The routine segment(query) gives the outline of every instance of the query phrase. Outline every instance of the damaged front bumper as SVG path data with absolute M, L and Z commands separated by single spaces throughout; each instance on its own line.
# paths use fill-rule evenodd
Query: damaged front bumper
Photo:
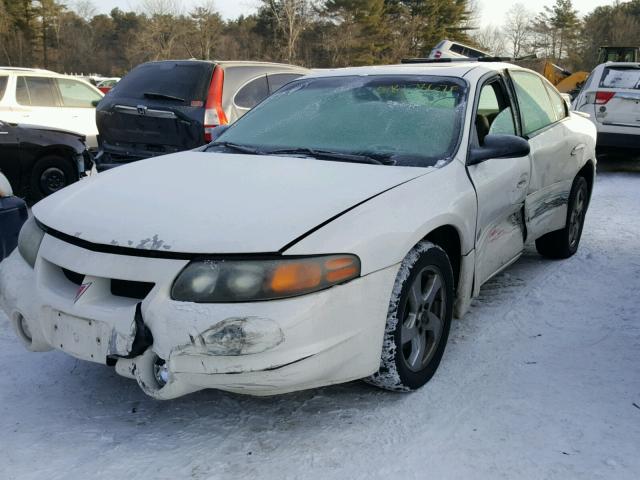
M 398 267 L 390 267 L 327 290 L 290 299 L 248 303 L 220 304 L 197 304 L 170 300 L 171 284 L 188 261 L 126 256 L 93 252 L 46 235 L 41 245 L 35 269 L 31 269 L 16 251 L 0 265 L 0 304 L 10 318 L 18 335 L 30 351 L 57 349 L 84 360 L 115 365 L 117 373 L 136 380 L 145 393 L 157 399 L 169 399 L 206 388 L 211 388 L 256 395 L 270 395 L 343 382 L 365 377 L 378 370 L 389 298 Z M 167 377 L 160 382 L 157 373 L 159 362 L 163 364 Z

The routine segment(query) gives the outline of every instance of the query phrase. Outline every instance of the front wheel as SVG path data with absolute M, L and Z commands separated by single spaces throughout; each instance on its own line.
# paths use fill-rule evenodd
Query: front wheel
M 453 273 L 449 259 L 445 251 L 431 242 L 423 241 L 413 248 L 403 261 L 396 279 L 389 307 L 384 337 L 379 370 L 365 381 L 387 390 L 404 391 L 414 390 L 425 384 L 434 374 L 443 356 L 451 324 L 454 289 Z
M 566 225 L 563 229 L 548 233 L 536 240 L 536 247 L 539 253 L 545 257 L 557 259 L 563 259 L 568 258 L 575 254 L 578 248 L 581 237 L 588 204 L 589 190 L 586 178 L 579 176 L 574 180 L 569 197 Z
M 37 161 L 32 170 L 31 181 L 31 199 L 37 201 L 65 187 L 76 180 L 73 169 L 70 162 L 65 158 L 55 155 L 50 155 L 41 158 Z

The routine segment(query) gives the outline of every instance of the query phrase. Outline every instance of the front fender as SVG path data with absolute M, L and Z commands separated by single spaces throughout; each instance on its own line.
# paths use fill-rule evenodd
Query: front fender
M 348 212 L 299 241 L 285 251 L 285 255 L 303 255 L 333 252 L 357 254 L 360 258 L 364 275 L 399 263 L 416 244 L 436 228 L 447 225 L 455 227 L 461 239 L 461 251 L 463 256 L 473 250 L 477 209 L 475 192 L 463 166 L 460 162 L 454 161 L 441 168 L 431 168 L 430 172 L 379 195 Z

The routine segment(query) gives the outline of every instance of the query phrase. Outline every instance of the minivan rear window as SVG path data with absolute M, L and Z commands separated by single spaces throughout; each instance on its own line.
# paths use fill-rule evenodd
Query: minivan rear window
M 165 61 L 167 62 L 152 62 L 143 64 L 135 68 L 114 86 L 111 96 L 123 97 L 139 99 L 150 98 L 150 93 L 155 101 L 165 101 L 180 104 L 179 98 L 188 106 L 195 102 L 202 105 L 206 98 L 213 68 L 213 64 L 198 62 L 187 63 Z
M 640 68 L 618 67 L 608 67 L 604 69 L 602 78 L 600 83 L 600 87 L 605 88 L 638 89 L 640 89 Z

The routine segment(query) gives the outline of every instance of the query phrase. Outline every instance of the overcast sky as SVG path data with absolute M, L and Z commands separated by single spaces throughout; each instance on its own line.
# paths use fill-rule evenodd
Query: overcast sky
M 525 0 L 478 0 L 481 8 L 481 27 L 491 24 L 498 25 L 502 23 L 505 12 L 514 4 L 519 1 L 537 13 L 546 5 L 552 5 L 555 0 L 538 0 L 534 2 Z M 214 4 L 225 18 L 234 18 L 242 14 L 248 14 L 255 11 L 257 0 L 214 0 Z M 108 13 L 113 7 L 118 7 L 124 10 L 137 10 L 143 0 L 93 0 L 93 3 L 100 12 Z M 598 6 L 612 4 L 615 0 L 574 0 L 573 4 L 582 14 L 586 14 Z M 194 6 L 204 3 L 208 0 L 181 0 L 185 12 L 189 10 Z M 69 4 L 73 5 L 74 1 L 70 0 Z

